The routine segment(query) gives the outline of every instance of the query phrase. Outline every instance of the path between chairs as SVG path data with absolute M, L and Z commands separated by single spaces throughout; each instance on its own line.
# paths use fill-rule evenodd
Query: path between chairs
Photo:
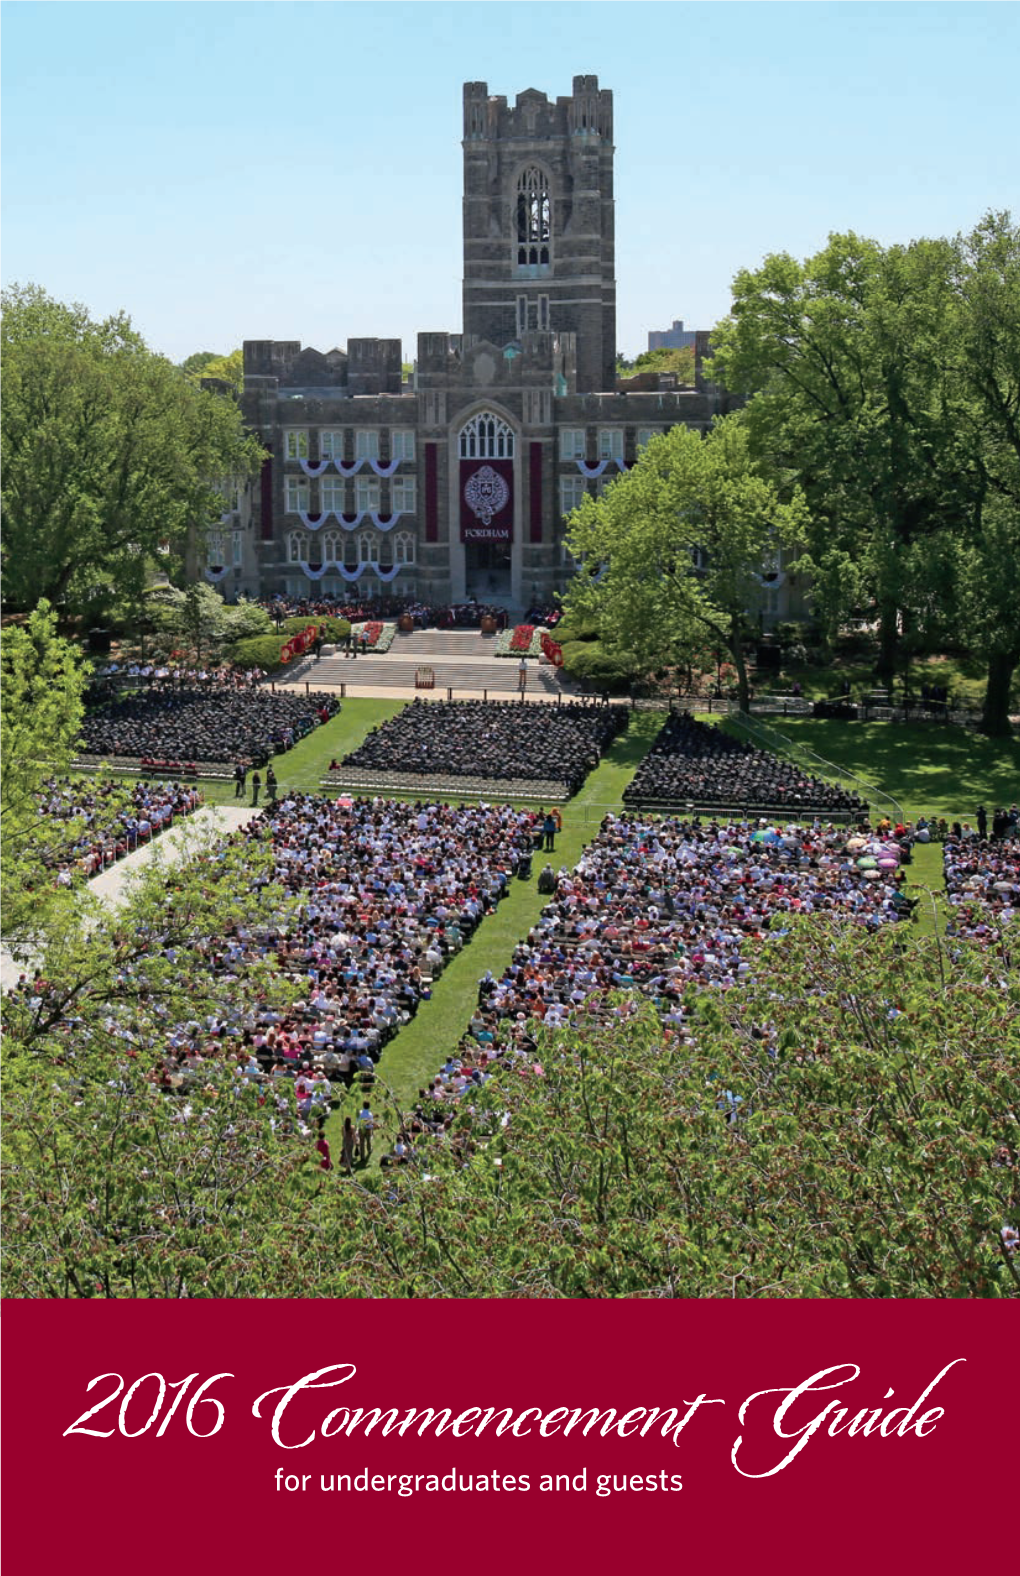
M 176 823 L 173 827 L 124 857 L 95 877 L 88 885 L 106 906 L 115 907 L 120 900 L 126 882 L 133 872 L 152 862 L 157 849 L 166 867 L 171 868 L 180 861 L 182 854 L 188 846 L 207 839 L 230 834 L 261 813 L 261 807 L 207 805 Z M 16 962 L 4 947 L 0 953 L 0 984 L 4 990 L 13 987 L 30 965 Z

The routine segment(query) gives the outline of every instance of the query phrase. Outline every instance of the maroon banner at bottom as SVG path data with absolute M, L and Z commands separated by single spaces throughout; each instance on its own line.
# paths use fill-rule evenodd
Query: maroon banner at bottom
M 639 1561 L 729 1572 L 752 1567 L 835 1572 L 963 1568 L 1001 1532 L 1008 1547 L 1016 1484 L 1009 1359 L 1016 1342 L 1016 1307 L 1006 1303 L 308 1303 L 4 1303 L 5 1544 L 11 1570 L 79 1564 L 84 1550 L 114 1572 L 136 1564 L 149 1576 L 295 1563 L 410 1562 L 417 1571 L 551 1572 L 568 1560 L 589 1571 L 627 1570 Z
M 512 540 L 514 511 L 513 462 L 508 459 L 460 460 L 460 513 L 462 542 L 508 542 Z

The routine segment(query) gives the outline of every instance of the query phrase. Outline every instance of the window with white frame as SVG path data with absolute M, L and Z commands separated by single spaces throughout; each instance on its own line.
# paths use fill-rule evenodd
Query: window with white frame
M 397 477 L 391 481 L 391 504 L 393 513 L 414 513 L 416 508 L 416 485 L 414 476 Z
M 560 495 L 561 513 L 565 516 L 580 506 L 587 492 L 586 483 L 582 476 L 560 477 Z
M 309 452 L 308 429 L 289 429 L 284 433 L 285 443 L 285 456 L 287 460 L 307 459 Z
M 622 428 L 600 428 L 598 432 L 598 460 L 622 461 L 624 454 L 624 432 Z
M 304 476 L 288 476 L 285 480 L 285 510 L 290 513 L 302 511 L 307 513 L 309 509 L 310 491 L 309 481 Z
M 390 440 L 390 452 L 391 460 L 411 463 L 415 462 L 415 431 L 411 429 L 392 429 Z
M 586 458 L 586 434 L 585 429 L 575 429 L 563 428 L 560 433 L 560 457 L 562 461 L 569 461 Z
M 287 538 L 287 558 L 290 563 L 308 562 L 309 535 L 305 532 L 295 531 L 290 533 Z
M 359 561 L 363 564 L 379 564 L 380 539 L 379 534 L 373 531 L 364 531 L 358 534 Z
M 367 476 L 360 475 L 356 478 L 355 487 L 356 507 L 357 511 L 379 511 L 381 491 L 379 478 L 371 475 Z
M 329 429 L 320 431 L 319 444 L 320 459 L 342 460 L 344 452 L 344 433 L 342 429 Z
M 414 564 L 416 557 L 416 539 L 412 532 L 397 531 L 393 539 L 393 562 L 401 564 Z
M 365 460 L 379 460 L 379 431 L 375 429 L 358 429 L 355 435 L 355 458 Z
M 478 414 L 459 431 L 459 453 L 461 459 L 492 458 L 510 459 L 514 457 L 514 433 L 507 423 L 491 412 L 485 411 Z
M 337 513 L 342 513 L 346 505 L 346 483 L 338 476 L 324 476 L 320 482 L 320 507 L 323 512 L 333 511 Z
M 657 429 L 639 428 L 636 434 L 636 446 L 639 451 L 645 447 L 657 433 Z
M 208 533 L 206 548 L 206 560 L 209 567 L 217 570 L 226 564 L 226 537 L 222 531 L 213 530 Z

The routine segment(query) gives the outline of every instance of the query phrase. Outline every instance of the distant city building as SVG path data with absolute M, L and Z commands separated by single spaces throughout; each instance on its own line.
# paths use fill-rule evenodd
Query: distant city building
M 697 331 L 684 330 L 683 320 L 674 320 L 671 329 L 663 331 L 648 331 L 648 350 L 694 348 L 697 340 Z
M 702 432 L 735 402 L 696 373 L 695 387 L 680 387 L 675 374 L 655 376 L 631 392 L 616 389 L 616 306 L 613 174 L 613 97 L 593 76 L 577 76 L 570 96 L 555 99 L 528 88 L 512 107 L 480 81 L 464 84 L 463 333 L 420 332 L 413 380 L 404 381 L 399 339 L 358 338 L 324 353 L 291 340 L 245 340 L 242 414 L 270 454 L 256 483 L 225 499 L 224 513 L 197 568 L 228 596 L 416 597 L 436 605 L 475 597 L 515 609 L 550 601 L 567 586 L 574 567 L 564 543 L 564 517 L 630 467 L 649 438 L 680 423 Z M 767 621 L 787 615 L 785 596 L 766 609 Z

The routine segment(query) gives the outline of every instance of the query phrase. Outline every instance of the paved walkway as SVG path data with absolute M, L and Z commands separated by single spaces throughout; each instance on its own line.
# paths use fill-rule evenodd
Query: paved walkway
M 125 884 L 134 872 L 151 863 L 158 854 L 168 868 L 178 864 L 187 849 L 213 841 L 236 830 L 262 812 L 252 806 L 205 806 L 194 814 L 177 823 L 173 828 L 126 856 L 94 878 L 89 884 L 89 890 L 95 893 L 106 906 L 115 907 L 123 895 Z M 5 990 L 14 986 L 26 966 L 15 962 L 4 947 L 0 952 L 0 985 Z

